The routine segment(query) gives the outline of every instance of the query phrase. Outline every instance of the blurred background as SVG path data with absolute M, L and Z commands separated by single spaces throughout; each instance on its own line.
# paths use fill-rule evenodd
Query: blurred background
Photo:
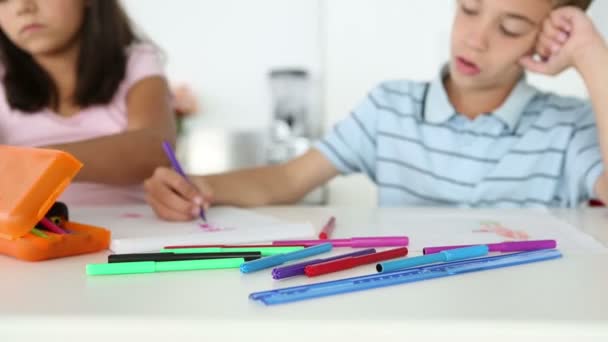
M 179 156 L 188 172 L 204 174 L 285 161 L 302 153 L 320 136 L 342 118 L 380 81 L 401 78 L 427 80 L 433 78 L 447 58 L 451 20 L 455 6 L 452 0 L 173 0 L 122 0 L 139 29 L 163 50 L 170 82 L 177 92 L 192 96 L 197 105 L 193 113 L 180 119 Z M 338 177 L 328 185 L 310 194 L 302 203 L 316 205 L 328 204 L 373 207 L 377 203 L 374 186 L 364 176 Z M 567 95 L 587 96 L 582 82 L 575 72 L 569 70 L 556 80 L 534 75 L 530 77 L 531 82 L 541 88 Z M 608 38 L 608 1 L 597 0 L 589 12 L 601 30 Z

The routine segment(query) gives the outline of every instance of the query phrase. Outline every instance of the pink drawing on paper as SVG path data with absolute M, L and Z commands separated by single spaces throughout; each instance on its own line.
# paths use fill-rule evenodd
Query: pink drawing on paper
M 236 229 L 235 228 L 227 227 L 219 227 L 206 223 L 202 223 L 204 224 L 200 224 L 200 228 L 205 232 L 209 233 L 220 232 L 232 231 Z
M 520 230 L 515 230 L 505 227 L 501 223 L 497 222 L 482 222 L 480 229 L 475 230 L 472 232 L 479 233 L 492 233 L 502 237 L 508 239 L 519 241 L 525 241 L 530 239 L 529 235 L 527 232 Z
M 144 217 L 144 215 L 137 213 L 125 213 L 121 215 L 121 218 L 132 219 L 139 219 Z
M 208 233 L 222 232 L 233 231 L 237 229 L 233 227 L 221 227 L 217 226 L 207 223 L 198 224 L 202 231 Z M 137 213 L 128 212 L 120 215 L 120 218 L 127 219 L 135 220 L 142 219 L 146 218 L 146 215 L 141 214 Z

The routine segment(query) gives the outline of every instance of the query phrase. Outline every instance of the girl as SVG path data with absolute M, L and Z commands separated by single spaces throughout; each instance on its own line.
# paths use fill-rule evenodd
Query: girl
M 72 204 L 113 204 L 141 202 L 144 194 L 139 184 L 159 165 L 168 165 L 160 145 L 163 140 L 175 141 L 174 117 L 171 109 L 169 92 L 157 50 L 150 45 L 143 43 L 135 34 L 127 16 L 117 0 L 2 0 L 0 4 L 0 144 L 42 147 L 67 151 L 83 162 L 84 167 L 61 199 Z

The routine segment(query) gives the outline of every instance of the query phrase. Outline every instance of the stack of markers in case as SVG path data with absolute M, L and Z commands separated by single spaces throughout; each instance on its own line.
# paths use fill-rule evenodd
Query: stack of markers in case
M 64 203 L 60 202 L 56 202 L 45 216 L 31 231 L 31 233 L 39 237 L 44 238 L 48 238 L 47 232 L 61 235 L 69 233 L 69 230 L 65 227 L 65 223 L 69 221 L 68 207 Z

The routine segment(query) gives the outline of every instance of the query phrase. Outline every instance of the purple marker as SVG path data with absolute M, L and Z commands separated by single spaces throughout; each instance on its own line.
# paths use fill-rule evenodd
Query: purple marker
M 184 178 L 190 182 L 190 181 L 185 173 L 182 168 L 179 162 L 175 156 L 170 143 L 166 141 L 162 142 L 162 146 L 174 170 Z M 206 221 L 206 218 L 205 213 L 203 208 L 201 206 L 200 212 L 200 216 L 203 221 Z
M 358 237 L 346 239 L 307 240 L 294 240 L 274 241 L 272 244 L 276 246 L 303 246 L 307 247 L 314 246 L 325 243 L 331 243 L 333 247 L 369 248 L 380 247 L 404 247 L 408 245 L 409 241 L 408 237 L 403 236 L 397 237 L 388 237 Z
M 316 259 L 273 269 L 272 273 L 273 279 L 282 279 L 301 275 L 305 275 L 305 266 L 312 265 L 332 261 L 346 258 L 359 256 L 371 254 L 376 253 L 376 249 L 367 249 L 364 250 L 323 259 Z
M 490 252 L 502 252 L 500 253 L 530 251 L 556 248 L 557 244 L 556 240 L 535 240 L 531 241 L 517 241 L 488 244 L 484 244 L 488 246 Z M 422 250 L 424 254 L 433 254 L 448 250 L 473 246 L 475 245 L 462 245 L 460 246 L 448 246 L 430 247 L 426 247 Z

